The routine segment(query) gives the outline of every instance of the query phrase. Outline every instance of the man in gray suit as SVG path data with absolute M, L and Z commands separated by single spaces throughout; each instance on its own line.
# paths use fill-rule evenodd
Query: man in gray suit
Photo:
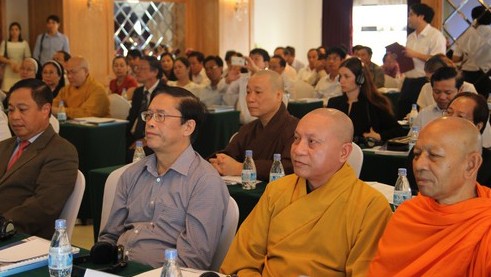
M 34 79 L 26 79 L 16 83 L 9 92 L 8 107 L 9 124 L 15 136 L 0 142 L 0 215 L 13 221 L 19 232 L 35 235 L 49 239 L 54 231 L 54 221 L 58 218 L 65 203 L 73 190 L 77 175 L 78 157 L 76 149 L 67 141 L 56 134 L 49 123 L 53 96 L 49 88 L 41 81 Z

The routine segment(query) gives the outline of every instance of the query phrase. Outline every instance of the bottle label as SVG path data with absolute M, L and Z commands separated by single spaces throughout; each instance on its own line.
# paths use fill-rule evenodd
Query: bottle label
M 67 120 L 67 116 L 66 113 L 60 113 L 60 111 L 57 115 L 58 122 L 59 121 L 65 121 Z
M 410 191 L 394 191 L 393 200 L 393 204 L 397 206 L 401 205 L 403 202 L 409 199 L 411 199 L 412 196 Z
M 246 170 L 242 170 L 241 178 L 242 180 L 242 185 L 243 189 L 255 189 L 256 179 L 257 178 L 255 170 L 244 169 Z
M 280 173 L 270 173 L 269 182 L 272 182 L 276 180 L 285 176 L 284 174 Z

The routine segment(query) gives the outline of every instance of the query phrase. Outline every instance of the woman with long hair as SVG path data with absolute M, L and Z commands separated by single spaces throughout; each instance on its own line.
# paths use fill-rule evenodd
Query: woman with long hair
M 21 79 L 19 73 L 22 61 L 26 58 L 31 57 L 29 45 L 27 41 L 23 40 L 21 33 L 21 25 L 17 22 L 12 22 L 9 26 L 9 36 L 7 41 L 2 41 L 0 45 L 0 63 L 6 64 L 3 81 L 1 89 L 6 92 L 10 89 L 11 86 Z
M 351 58 L 344 61 L 340 66 L 339 72 L 340 76 L 339 80 L 343 93 L 341 96 L 331 98 L 328 103 L 327 107 L 337 109 L 348 115 L 352 120 L 354 127 L 354 141 L 362 144 L 368 138 L 374 139 L 378 141 L 382 141 L 407 134 L 407 131 L 400 126 L 395 119 L 389 99 L 379 93 L 373 83 L 369 72 L 358 58 Z
M 164 82 L 171 81 L 175 81 L 177 80 L 173 70 L 174 63 L 175 61 L 174 57 L 171 53 L 167 52 L 165 52 L 160 56 L 160 60 L 164 74 L 162 79 Z
M 61 64 L 54 60 L 49 60 L 43 65 L 42 70 L 42 79 L 44 83 L 48 85 L 53 94 L 53 97 L 56 97 L 61 88 L 65 87 L 64 73 L 64 69 Z

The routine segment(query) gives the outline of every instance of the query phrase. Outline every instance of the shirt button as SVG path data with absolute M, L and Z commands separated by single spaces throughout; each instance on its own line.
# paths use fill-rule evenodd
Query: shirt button
M 128 256 L 129 255 L 129 251 L 127 251 L 129 250 L 125 251 L 125 255 Z
M 139 233 L 139 230 L 135 230 L 134 233 L 137 234 Z
M 154 205 L 154 201 L 153 200 L 149 202 L 151 203 L 149 204 Z
M 161 179 L 159 178 L 157 178 L 157 182 L 160 182 Z

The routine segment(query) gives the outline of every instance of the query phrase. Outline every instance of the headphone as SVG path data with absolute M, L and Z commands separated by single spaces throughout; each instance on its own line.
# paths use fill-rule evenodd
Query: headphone
M 365 78 L 363 74 L 363 69 L 364 65 L 362 61 L 358 58 L 355 59 L 360 63 L 360 70 L 359 74 L 357 74 L 355 78 L 355 82 L 358 86 L 362 86 L 364 84 L 365 80 Z
M 112 273 L 117 271 L 123 268 L 127 265 L 128 257 L 124 254 L 124 245 L 116 245 L 112 243 L 108 242 L 96 242 L 90 251 L 90 255 L 86 255 L 78 257 L 74 259 L 73 264 L 80 265 L 89 262 L 91 262 L 98 265 L 103 264 L 110 264 L 110 266 L 101 268 L 97 268 L 97 270 Z
M 16 230 L 12 220 L 6 218 L 2 216 L 0 216 L 0 240 L 6 240 L 10 238 L 14 235 L 16 234 Z

